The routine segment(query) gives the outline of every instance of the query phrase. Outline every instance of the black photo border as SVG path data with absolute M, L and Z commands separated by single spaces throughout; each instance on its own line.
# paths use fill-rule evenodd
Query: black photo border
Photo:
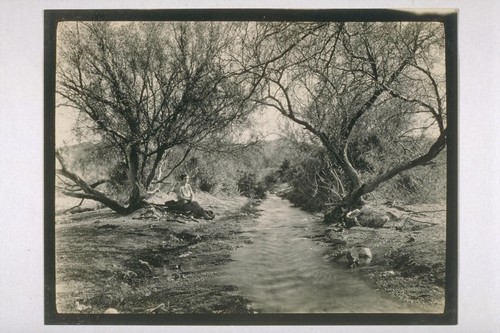
M 457 10 L 444 11 L 429 9 L 420 14 L 415 10 L 367 9 L 319 9 L 315 10 L 283 9 L 157 9 L 153 10 L 44 10 L 44 198 L 44 309 L 46 325 L 259 325 L 434 325 L 457 325 L 458 316 L 458 166 L 458 51 Z M 303 21 L 307 22 L 322 21 L 377 21 L 381 22 L 398 21 L 434 21 L 444 23 L 446 38 L 446 70 L 448 126 L 447 141 L 447 211 L 446 256 L 445 308 L 443 314 L 401 314 L 397 313 L 377 314 L 339 314 L 335 313 L 321 314 L 312 313 L 296 314 L 233 314 L 229 315 L 211 314 L 167 314 L 163 315 L 135 314 L 59 314 L 56 309 L 55 274 L 55 98 L 56 39 L 57 24 L 64 21 Z

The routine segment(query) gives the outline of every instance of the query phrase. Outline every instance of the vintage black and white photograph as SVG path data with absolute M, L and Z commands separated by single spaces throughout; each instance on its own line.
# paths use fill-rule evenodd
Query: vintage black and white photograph
M 93 323 L 136 315 L 156 323 L 209 323 L 224 323 L 224 318 L 232 318 L 230 324 L 259 322 L 265 318 L 267 324 L 293 322 L 302 315 L 320 315 L 323 322 L 338 315 L 394 315 L 393 321 L 422 324 L 456 322 L 456 208 L 456 124 L 456 13 L 452 11 L 279 11 L 190 11 L 110 12 L 46 12 L 46 159 L 54 172 L 46 173 L 49 211 L 46 215 L 46 316 L 50 322 Z M 315 317 L 304 317 L 312 325 Z M 265 317 L 269 314 L 290 316 Z

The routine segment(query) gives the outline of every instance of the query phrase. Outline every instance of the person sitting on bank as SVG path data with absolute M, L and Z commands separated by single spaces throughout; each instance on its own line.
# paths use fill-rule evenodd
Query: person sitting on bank
M 180 181 L 175 186 L 173 190 L 177 197 L 177 201 L 167 201 L 165 205 L 183 213 L 192 213 L 194 217 L 203 218 L 207 220 L 210 220 L 214 218 L 214 213 L 211 211 L 205 211 L 194 199 L 194 193 L 190 184 L 189 183 L 190 177 L 186 174 L 182 174 L 180 177 Z

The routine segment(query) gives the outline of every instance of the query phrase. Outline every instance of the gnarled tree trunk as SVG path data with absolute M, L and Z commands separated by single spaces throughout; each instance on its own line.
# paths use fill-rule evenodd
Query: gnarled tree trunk
M 351 210 L 362 207 L 364 203 L 363 196 L 364 195 L 374 191 L 383 183 L 389 180 L 402 172 L 418 166 L 424 165 L 432 160 L 445 148 L 446 144 L 447 131 L 445 128 L 440 135 L 425 154 L 406 163 L 397 166 L 363 184 L 351 192 L 331 210 L 325 214 L 324 222 L 329 223 L 341 222 L 345 219 L 345 215 Z
M 74 191 L 64 190 L 63 193 L 68 196 L 76 198 L 93 200 L 102 203 L 117 213 L 127 215 L 141 207 L 145 204 L 141 196 L 139 186 L 135 177 L 130 178 L 131 181 L 135 180 L 132 187 L 129 198 L 129 202 L 127 206 L 123 205 L 117 201 L 113 199 L 101 192 L 95 189 L 96 186 L 102 184 L 102 182 L 98 182 L 94 184 L 89 184 L 76 174 L 68 170 L 64 159 L 59 152 L 56 152 L 56 156 L 62 168 L 55 171 L 60 175 L 72 181 L 82 191 Z M 134 171 L 132 162 L 129 172 L 132 177 Z M 131 152 L 131 157 L 133 160 L 133 155 Z

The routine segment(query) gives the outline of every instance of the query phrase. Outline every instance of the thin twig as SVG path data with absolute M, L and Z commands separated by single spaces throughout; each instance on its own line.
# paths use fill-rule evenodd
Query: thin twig
M 448 210 L 434 210 L 430 211 L 424 211 L 414 212 L 419 214 L 428 213 L 441 212 L 445 212 Z
M 441 212 L 446 212 L 446 210 L 441 210 L 423 211 L 414 211 L 407 208 L 395 205 L 391 205 L 392 208 L 395 208 L 399 210 L 404 211 L 411 214 L 416 215 L 418 215 L 426 213 Z
M 62 214 L 68 213 L 67 212 L 72 210 L 81 206 L 85 199 L 83 198 L 82 198 L 79 204 L 70 208 L 69 208 L 64 211 L 63 212 Z
M 415 222 L 429 224 L 436 225 L 440 224 L 440 223 L 425 221 L 417 220 L 410 217 L 408 217 L 406 218 Z
M 164 308 L 166 304 L 162 303 L 157 306 L 153 308 L 149 309 L 148 309 L 144 312 L 149 313 L 157 313 L 160 309 L 164 310 L 164 311 L 166 310 L 161 308 Z

